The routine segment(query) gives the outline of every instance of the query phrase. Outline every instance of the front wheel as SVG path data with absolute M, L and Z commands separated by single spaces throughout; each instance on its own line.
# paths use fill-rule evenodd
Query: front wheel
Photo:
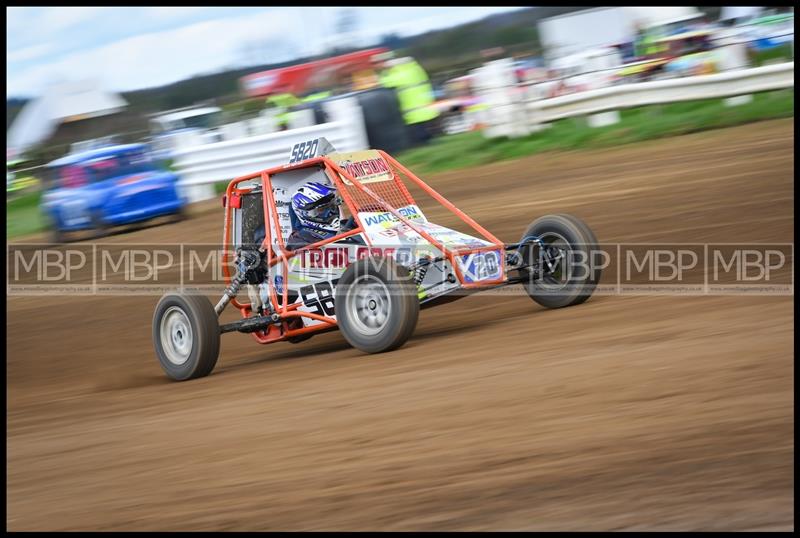
M 163 296 L 156 307 L 152 327 L 152 336 L 157 357 L 164 372 L 173 380 L 182 381 L 206 376 L 210 374 L 218 359 L 220 343 L 220 332 L 217 315 L 212 304 L 204 295 L 183 295 L 174 293 Z
M 601 276 L 602 267 L 596 238 L 587 225 L 576 217 L 564 214 L 542 216 L 530 225 L 523 236 L 523 241 L 538 237 L 540 245 L 530 242 L 520 249 L 525 263 L 537 265 L 538 269 L 535 273 L 524 269 L 522 274 L 527 277 L 524 285 L 530 297 L 539 304 L 548 308 L 558 308 L 575 305 L 585 302 L 592 294 Z
M 335 311 L 339 327 L 345 338 L 353 347 L 368 353 L 376 353 L 396 349 L 406 342 L 416 328 L 419 312 L 419 300 L 417 296 L 417 289 L 407 269 L 396 264 L 393 259 L 381 257 L 367 257 L 350 264 L 338 282 L 335 295 Z

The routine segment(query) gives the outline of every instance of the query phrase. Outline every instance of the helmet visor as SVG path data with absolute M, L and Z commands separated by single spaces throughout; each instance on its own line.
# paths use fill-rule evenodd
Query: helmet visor
M 322 223 L 326 223 L 331 222 L 334 218 L 338 217 L 338 204 L 335 195 L 331 194 L 311 204 L 309 204 L 303 209 L 309 219 Z

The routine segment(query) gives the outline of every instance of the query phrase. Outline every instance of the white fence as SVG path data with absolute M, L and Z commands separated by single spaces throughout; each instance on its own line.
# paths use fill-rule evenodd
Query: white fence
M 173 165 L 181 178 L 179 185 L 190 203 L 214 197 L 213 183 L 228 181 L 236 177 L 286 163 L 292 145 L 313 138 L 326 137 L 338 151 L 353 151 L 367 148 L 368 144 L 362 111 L 355 98 L 341 98 L 324 103 L 324 107 L 332 121 L 318 125 L 310 125 L 277 132 L 179 149 L 174 153 Z M 298 124 L 308 123 L 308 118 L 298 115 Z
M 534 99 L 531 94 L 510 83 L 509 68 L 511 64 L 499 59 L 479 69 L 485 83 L 479 90 L 488 106 L 486 117 L 487 128 L 483 131 L 486 137 L 509 136 L 523 136 L 540 129 L 542 125 L 563 118 L 613 112 L 625 108 L 690 100 L 740 96 L 759 92 L 794 87 L 794 63 L 790 62 L 753 68 L 733 70 L 721 73 L 614 86 L 546 99 Z
M 613 122 L 617 110 L 630 107 L 709 98 L 731 97 L 794 86 L 794 62 L 747 69 L 738 69 L 715 74 L 614 86 L 547 99 L 535 99 L 535 93 L 517 85 L 511 60 L 497 60 L 476 70 L 477 92 L 487 106 L 482 119 L 485 136 L 523 136 L 536 131 L 549 122 L 573 116 L 588 116 L 593 125 Z M 341 152 L 368 148 L 368 144 L 362 110 L 354 97 L 331 100 L 323 104 L 331 122 L 314 126 L 310 110 L 300 111 L 292 121 L 293 129 L 207 144 L 196 144 L 176 150 L 173 163 L 181 177 L 180 186 L 190 202 L 214 197 L 213 184 L 285 163 L 290 149 L 295 143 L 322 136 L 326 138 Z

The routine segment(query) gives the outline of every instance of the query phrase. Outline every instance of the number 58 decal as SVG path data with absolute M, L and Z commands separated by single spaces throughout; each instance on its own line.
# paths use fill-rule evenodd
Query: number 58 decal
M 302 287 L 299 291 L 302 301 L 306 307 L 310 309 L 310 313 L 325 316 L 335 316 L 334 301 L 334 289 L 339 279 L 331 281 L 323 281 L 316 284 Z

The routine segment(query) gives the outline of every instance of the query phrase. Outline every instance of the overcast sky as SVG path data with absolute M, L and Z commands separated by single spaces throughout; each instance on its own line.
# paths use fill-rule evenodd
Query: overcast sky
M 351 8 L 355 19 L 354 32 L 334 36 L 342 8 L 313 7 L 173 8 L 139 7 L 117 8 L 88 7 L 84 8 L 7 8 L 7 97 L 39 96 L 48 85 L 55 82 L 90 78 L 98 80 L 105 89 L 124 91 L 163 85 L 196 75 L 217 72 L 228 68 L 283 61 L 322 52 L 336 40 L 358 46 L 369 46 L 382 35 L 393 32 L 406 36 L 475 20 L 491 14 L 522 9 L 515 7 Z

